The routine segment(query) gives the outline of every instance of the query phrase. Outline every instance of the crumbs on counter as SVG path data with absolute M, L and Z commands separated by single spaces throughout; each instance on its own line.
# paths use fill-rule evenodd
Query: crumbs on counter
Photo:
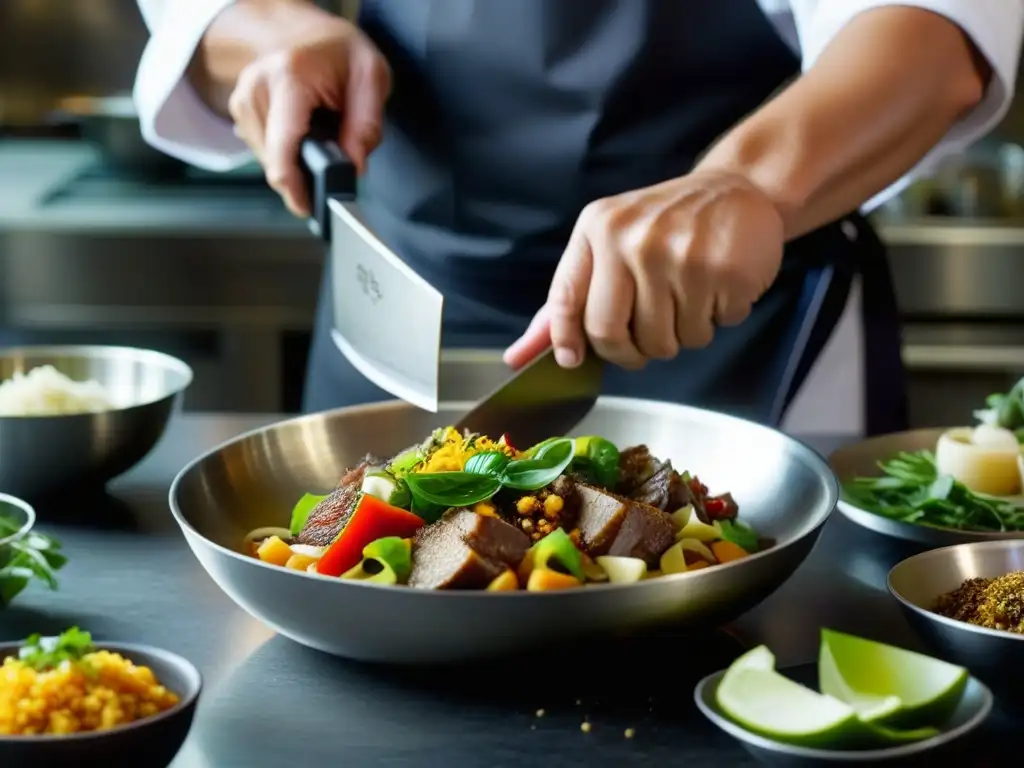
M 592 724 L 588 721 L 583 721 L 580 726 L 580 730 L 584 733 L 590 733 L 592 728 Z
M 537 716 L 536 717 L 540 718 L 545 716 L 545 710 L 542 708 L 537 710 L 535 714 Z
M 635 728 L 627 728 L 624 733 L 625 739 L 632 739 L 635 735 Z

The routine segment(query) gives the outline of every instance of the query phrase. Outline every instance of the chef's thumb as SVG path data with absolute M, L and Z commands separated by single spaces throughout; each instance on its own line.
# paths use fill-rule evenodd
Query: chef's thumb
M 352 160 L 360 173 L 365 171 L 367 157 L 380 142 L 382 137 L 383 111 L 390 89 L 390 73 L 388 67 L 378 55 L 372 55 L 361 61 L 354 61 L 350 69 L 345 95 L 346 101 L 341 129 L 340 144 Z

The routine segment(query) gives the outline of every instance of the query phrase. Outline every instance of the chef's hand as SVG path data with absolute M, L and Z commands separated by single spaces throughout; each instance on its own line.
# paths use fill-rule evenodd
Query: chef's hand
M 675 357 L 681 348 L 702 348 L 712 341 L 716 327 L 740 324 L 750 313 L 753 305 L 772 284 L 781 266 L 784 241 L 784 223 L 774 203 L 757 187 L 737 173 L 706 170 L 646 188 L 595 201 L 583 210 L 555 273 L 547 301 L 522 337 L 505 352 L 505 361 L 514 368 L 522 367 L 551 345 L 561 366 L 574 367 L 582 361 L 588 342 L 598 356 L 628 369 L 642 368 L 649 359 L 667 360 Z
M 383 106 L 390 89 L 390 70 L 385 60 L 370 40 L 353 23 L 324 12 L 312 23 L 255 60 L 241 72 L 228 106 L 237 134 L 250 146 L 265 169 L 267 181 L 283 198 L 288 208 L 299 217 L 309 215 L 309 203 L 298 161 L 300 142 L 308 131 L 312 112 L 320 106 L 341 113 L 340 145 L 362 173 L 368 155 L 381 140 Z

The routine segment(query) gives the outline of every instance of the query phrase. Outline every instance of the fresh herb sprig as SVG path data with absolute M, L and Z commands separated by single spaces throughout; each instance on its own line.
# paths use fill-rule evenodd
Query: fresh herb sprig
M 19 650 L 19 660 L 39 672 L 58 667 L 63 661 L 80 662 L 85 655 L 95 651 L 91 634 L 76 627 L 72 627 L 56 637 L 44 637 L 38 634 L 30 636 Z
M 60 551 L 61 545 L 56 539 L 30 530 L 25 536 L 0 546 L 0 608 L 6 606 L 34 579 L 39 581 L 52 590 L 57 590 L 59 585 L 56 574 L 68 560 Z M 0 539 L 4 539 L 17 533 L 22 524 L 0 514 Z
M 883 476 L 870 478 L 858 477 L 844 485 L 843 492 L 848 501 L 863 509 L 885 517 L 903 522 L 968 531 L 987 532 L 1024 531 L 1024 508 L 1009 501 L 973 492 L 963 484 L 938 472 L 932 451 L 923 450 L 914 452 L 902 452 L 891 460 L 878 462 Z

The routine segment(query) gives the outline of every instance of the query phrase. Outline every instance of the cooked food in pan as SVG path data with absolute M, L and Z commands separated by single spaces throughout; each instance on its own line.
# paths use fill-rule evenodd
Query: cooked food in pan
M 509 591 L 550 591 L 604 582 L 627 583 L 658 576 L 694 571 L 744 558 L 769 544 L 738 518 L 739 507 L 728 493 L 715 496 L 696 477 L 676 469 L 641 445 L 621 451 L 604 437 L 553 438 L 521 451 L 504 436 L 496 439 L 447 427 L 435 431 L 425 442 L 384 461 L 371 455 L 344 473 L 337 487 L 326 496 L 306 495 L 294 506 L 290 528 L 262 528 L 250 533 L 245 542 L 250 554 L 270 564 L 344 579 L 428 589 Z

